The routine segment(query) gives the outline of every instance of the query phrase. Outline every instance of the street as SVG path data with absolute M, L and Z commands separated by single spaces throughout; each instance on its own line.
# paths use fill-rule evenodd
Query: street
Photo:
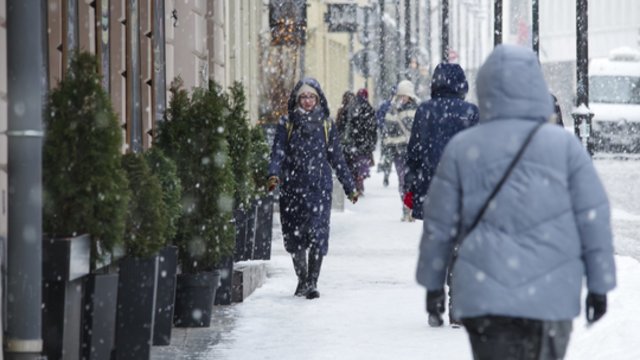
M 396 177 L 392 174 L 390 187 L 382 187 L 382 174 L 374 173 L 366 184 L 365 196 L 355 205 L 347 204 L 344 213 L 333 213 L 329 255 L 326 259 L 319 283 L 321 298 L 312 301 L 292 296 L 296 282 L 290 257 L 283 249 L 278 217 L 275 218 L 272 260 L 268 261 L 270 272 L 266 283 L 243 303 L 215 307 L 211 329 L 174 329 L 171 347 L 155 347 L 152 358 L 156 360 L 181 359 L 293 359 L 404 359 L 471 359 L 470 349 L 465 331 L 445 326 L 441 328 L 428 328 L 424 311 L 424 290 L 413 280 L 422 222 L 406 223 L 400 221 L 401 210 Z M 630 360 L 640 358 L 640 350 L 635 344 L 635 332 L 627 330 L 640 327 L 640 320 L 637 299 L 640 294 L 640 242 L 638 238 L 640 227 L 640 190 L 633 182 L 640 177 L 640 163 L 635 159 L 596 156 L 595 163 L 611 199 L 619 281 L 618 286 L 610 295 L 609 312 L 597 325 L 587 329 L 583 314 L 574 320 L 574 329 L 567 356 L 568 360 L 603 359 Z

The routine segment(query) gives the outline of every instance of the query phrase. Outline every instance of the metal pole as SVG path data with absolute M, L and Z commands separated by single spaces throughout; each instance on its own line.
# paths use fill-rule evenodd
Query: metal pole
M 455 7 L 452 6 L 450 20 L 450 24 L 452 23 L 455 28 L 452 32 L 451 37 L 452 35 L 450 46 L 452 48 L 458 53 L 458 63 L 462 66 L 462 55 L 463 45 L 462 47 L 463 40 L 462 35 L 461 4 L 461 0 L 455 0 Z
M 576 10 L 577 18 L 576 22 L 577 38 L 576 46 L 577 64 L 576 68 L 577 76 L 577 84 L 576 88 L 577 94 L 575 109 L 572 113 L 574 120 L 574 130 L 591 155 L 593 152 L 592 144 L 588 141 L 591 134 L 591 121 L 593 114 L 589 109 L 589 90 L 588 67 L 589 54 L 588 49 L 588 0 L 576 0 Z
M 380 94 L 381 99 L 386 96 L 385 81 L 386 76 L 385 55 L 385 47 L 386 37 L 384 25 L 385 0 L 379 0 L 380 24 L 380 35 L 379 46 L 378 61 L 380 69 L 379 72 L 379 84 Z
M 127 74 L 131 99 L 128 107 L 130 128 L 129 135 L 129 150 L 135 153 L 143 152 L 142 118 L 141 93 L 140 37 L 139 14 L 139 0 L 127 0 L 127 36 L 129 40 L 129 47 L 130 55 L 128 56 L 128 69 Z
M 411 5 L 410 0 L 404 0 L 404 12 L 405 34 L 405 62 L 404 71 L 407 76 L 409 71 L 411 60 L 411 56 L 410 52 L 411 48 Z
M 441 7 L 442 11 L 441 30 L 442 34 L 441 35 L 442 39 L 441 48 L 441 57 L 443 63 L 448 63 L 449 59 L 449 16 L 448 12 L 449 8 L 449 4 L 448 0 L 442 0 L 442 5 Z
M 349 53 L 349 71 L 348 78 L 349 88 L 352 92 L 354 89 L 354 68 L 353 64 L 354 48 L 354 34 L 353 32 L 349 32 L 349 45 L 348 49 Z M 365 65 L 363 64 L 363 66 L 367 66 Z
M 165 0 L 154 0 L 153 7 L 153 50 L 154 76 L 153 81 L 154 93 L 155 119 L 156 123 L 162 121 L 166 107 L 166 73 L 165 22 Z M 153 125 L 155 129 L 156 124 Z
M 428 73 L 430 77 L 432 65 L 432 54 L 431 23 L 431 0 L 427 0 L 427 3 L 425 9 L 425 17 L 426 21 L 425 30 L 425 46 L 427 50 L 428 54 Z
M 465 34 L 464 33 L 465 43 L 465 53 L 466 53 L 465 57 L 466 69 L 467 71 L 471 69 L 471 41 L 469 33 L 471 21 L 472 21 L 471 15 L 468 7 L 465 5 L 465 15 L 466 19 L 464 28 Z
M 532 40 L 533 50 L 539 58 L 539 0 L 532 0 Z
M 494 47 L 502 43 L 502 25 L 503 15 L 502 4 L 502 0 L 494 0 Z
M 43 42 L 46 15 L 42 1 L 6 0 L 8 100 L 8 175 L 8 261 L 5 342 L 5 359 L 40 359 L 42 350 L 42 214 L 42 147 L 43 137 L 42 124 L 44 100 L 46 93 L 46 77 Z
M 395 4 L 396 30 L 397 35 L 396 44 L 396 53 L 397 59 L 401 57 L 402 51 L 402 44 L 400 34 L 401 36 L 401 28 L 400 5 L 400 0 L 396 0 Z M 402 63 L 398 64 L 399 61 L 397 61 L 395 70 L 396 76 L 396 84 L 401 81 L 401 68 L 403 67 Z
M 364 76 L 365 81 L 364 88 L 368 88 L 368 79 L 370 75 L 371 69 L 369 62 L 368 53 L 370 41 L 369 34 L 369 13 L 373 8 L 368 7 L 364 9 L 364 24 L 363 35 L 366 40 L 364 44 L 363 61 L 363 65 L 367 70 Z

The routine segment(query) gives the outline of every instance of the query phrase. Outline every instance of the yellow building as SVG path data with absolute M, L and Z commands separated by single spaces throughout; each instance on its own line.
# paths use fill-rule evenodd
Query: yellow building
M 329 3 L 344 3 L 349 1 L 335 1 L 331 2 L 320 0 L 308 0 L 307 17 L 307 42 L 305 50 L 305 75 L 317 78 L 326 94 L 332 114 L 335 115 L 340 105 L 343 93 L 348 90 L 355 91 L 365 86 L 365 79 L 357 74 L 353 75 L 353 88 L 350 88 L 350 58 L 352 54 L 362 49 L 362 45 L 357 39 L 357 34 L 350 35 L 345 32 L 330 32 L 324 18 Z M 372 6 L 368 0 L 350 1 L 350 2 L 361 6 Z M 371 78 L 368 84 L 370 88 L 372 83 Z M 372 95 L 372 89 L 368 91 Z M 354 37 L 353 42 L 350 37 Z

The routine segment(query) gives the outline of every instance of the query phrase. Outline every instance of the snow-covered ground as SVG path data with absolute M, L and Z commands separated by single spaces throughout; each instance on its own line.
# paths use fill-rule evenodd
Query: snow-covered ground
M 321 297 L 315 301 L 293 297 L 296 281 L 290 257 L 283 249 L 281 235 L 276 223 L 272 260 L 268 262 L 271 273 L 266 283 L 243 303 L 230 306 L 225 310 L 234 323 L 231 331 L 222 335 L 221 342 L 212 347 L 204 358 L 237 360 L 258 359 L 348 359 L 472 359 L 465 330 L 448 327 L 431 328 L 427 325 L 424 307 L 424 289 L 417 285 L 414 278 L 422 222 L 401 223 L 401 204 L 397 189 L 397 179 L 393 177 L 389 188 L 383 187 L 381 175 L 376 173 L 366 183 L 366 195 L 355 205 L 347 204 L 344 213 L 333 213 L 329 254 L 325 259 L 319 283 Z M 631 257 L 618 255 L 617 259 L 619 286 L 609 295 L 609 311 L 601 321 L 587 329 L 583 314 L 574 321 L 574 329 L 566 359 L 584 360 L 595 359 L 640 359 L 639 335 L 640 323 L 640 263 Z M 596 161 L 612 199 L 614 223 L 625 227 L 624 241 L 619 241 L 616 227 L 616 244 L 626 248 L 618 254 L 640 253 L 638 203 L 626 187 L 633 187 L 635 175 L 629 175 L 629 169 L 640 167 L 639 161 L 621 162 L 613 158 Z M 628 182 L 619 183 L 619 177 L 626 177 Z

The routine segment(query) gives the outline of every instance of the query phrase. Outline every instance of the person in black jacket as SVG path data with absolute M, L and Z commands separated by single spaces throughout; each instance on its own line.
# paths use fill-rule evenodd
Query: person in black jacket
M 299 279 L 294 295 L 314 299 L 320 296 L 317 285 L 323 258 L 328 252 L 328 248 L 332 191 L 333 193 L 332 169 L 334 170 L 346 194 L 354 204 L 358 198 L 354 182 L 345 162 L 338 138 L 338 131 L 331 118 L 326 98 L 317 80 L 310 78 L 304 78 L 292 89 L 288 104 L 288 116 L 282 118 L 278 124 L 272 148 L 267 189 L 272 192 L 277 186 L 281 186 L 279 200 L 284 247 L 292 256 L 295 272 Z
M 463 69 L 457 64 L 442 63 L 438 65 L 434 71 L 431 87 L 432 98 L 420 104 L 415 116 L 407 149 L 407 156 L 406 160 L 407 170 L 405 181 L 406 186 L 404 200 L 405 205 L 412 209 L 412 218 L 423 219 L 422 204 L 444 149 L 451 138 L 460 131 L 478 123 L 479 119 L 478 107 L 464 100 L 468 91 L 468 84 Z
M 377 128 L 374 110 L 368 101 L 368 93 L 366 89 L 360 89 L 354 99 L 346 94 L 343 97 L 343 106 L 338 116 L 339 127 L 342 132 L 342 144 L 345 158 L 355 180 L 357 190 L 360 194 L 364 194 L 364 180 L 370 176 L 369 169 L 373 164 L 373 152 L 375 148 L 377 140 Z

